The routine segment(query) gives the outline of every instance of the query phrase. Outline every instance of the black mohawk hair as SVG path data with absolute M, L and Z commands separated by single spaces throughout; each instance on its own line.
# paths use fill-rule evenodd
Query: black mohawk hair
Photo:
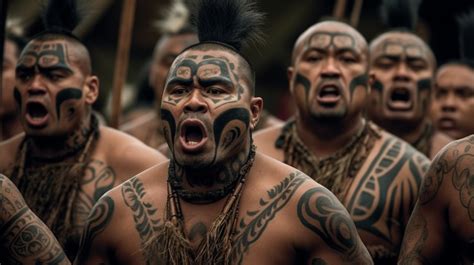
M 470 62 L 474 62 L 474 10 L 472 10 L 465 14 L 461 15 L 457 17 L 457 21 L 459 26 L 459 30 L 460 52 L 461 58 L 465 60 L 469 60 Z
M 42 13 L 42 18 L 46 33 L 47 32 L 61 33 L 63 34 L 72 35 L 72 32 L 76 27 L 79 23 L 80 19 L 80 15 L 77 6 L 76 0 L 48 0 L 47 4 Z
M 418 13 L 422 0 L 383 0 L 381 8 L 381 16 L 384 24 L 391 28 L 401 28 L 408 29 L 414 31 L 418 20 Z
M 264 15 L 256 10 L 256 4 L 251 0 L 197 0 L 194 10 L 193 18 L 193 22 L 196 28 L 200 42 L 216 42 L 223 43 L 232 47 L 238 51 L 245 45 L 252 43 L 257 44 L 263 41 L 262 32 L 261 28 L 264 20 Z

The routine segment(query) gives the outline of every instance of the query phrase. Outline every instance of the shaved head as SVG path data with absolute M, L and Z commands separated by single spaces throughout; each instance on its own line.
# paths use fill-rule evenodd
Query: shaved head
M 312 43 L 312 42 L 319 43 L 322 45 L 329 45 L 330 40 L 324 33 L 329 32 L 333 35 L 332 40 L 335 45 L 340 44 L 345 45 L 345 42 L 350 45 L 353 45 L 363 53 L 368 56 L 368 45 L 365 39 L 357 30 L 350 26 L 344 23 L 335 21 L 326 21 L 315 24 L 302 33 L 295 43 L 292 54 L 292 59 L 291 64 L 294 65 L 295 61 L 298 56 L 302 51 L 304 47 Z M 323 33 L 315 38 L 315 33 L 319 32 Z M 338 37 L 337 33 L 342 33 Z M 353 38 L 348 38 L 345 36 L 350 36 Z

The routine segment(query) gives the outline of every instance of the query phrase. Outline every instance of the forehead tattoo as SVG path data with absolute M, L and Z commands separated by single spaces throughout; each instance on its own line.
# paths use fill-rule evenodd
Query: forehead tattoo
M 40 68 L 47 68 L 56 67 L 65 68 L 69 69 L 69 65 L 67 62 L 67 48 L 65 44 L 61 43 L 44 43 L 42 44 L 32 44 L 22 55 L 18 63 L 18 65 L 29 68 L 37 66 Z
M 383 43 L 383 45 L 382 52 L 383 52 L 385 56 L 389 56 L 400 57 L 404 55 L 408 57 L 423 57 L 424 53 L 424 50 L 422 46 L 417 44 L 411 43 L 404 43 L 397 41 L 392 41 L 388 40 Z
M 306 44 L 306 48 L 312 48 L 327 49 L 332 46 L 336 49 L 356 49 L 356 42 L 353 36 L 349 34 L 340 32 L 327 32 L 323 31 L 321 32 L 317 32 L 312 35 L 308 39 Z
M 189 86 L 193 84 L 193 77 L 197 76 L 199 83 L 203 86 L 211 85 L 214 83 L 223 82 L 233 86 L 237 85 L 237 95 L 229 95 L 223 98 L 211 98 L 212 101 L 219 106 L 240 100 L 243 89 L 239 83 L 238 84 L 239 79 L 238 75 L 234 72 L 235 68 L 234 64 L 224 57 L 215 57 L 206 55 L 208 56 L 203 56 L 203 60 L 198 63 L 196 61 L 197 57 L 191 56 L 179 60 L 172 69 L 167 81 L 167 84 L 174 83 L 178 83 Z M 164 101 L 164 102 L 175 105 L 183 98 L 168 95 Z

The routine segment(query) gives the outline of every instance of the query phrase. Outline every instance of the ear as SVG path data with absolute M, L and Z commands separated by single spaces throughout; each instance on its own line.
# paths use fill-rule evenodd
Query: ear
M 292 83 L 294 76 L 294 68 L 295 67 L 291 66 L 287 68 L 287 75 L 289 87 L 290 89 L 290 93 L 293 94 L 293 88 Z
M 257 125 L 260 118 L 261 113 L 263 109 L 263 99 L 260 97 L 253 97 L 251 100 L 250 108 L 251 112 L 251 116 L 250 125 L 252 131 L 254 131 Z
M 87 104 L 91 105 L 97 100 L 99 93 L 100 82 L 97 76 L 90 76 L 88 77 L 87 77 L 84 91 L 85 93 L 85 99 Z

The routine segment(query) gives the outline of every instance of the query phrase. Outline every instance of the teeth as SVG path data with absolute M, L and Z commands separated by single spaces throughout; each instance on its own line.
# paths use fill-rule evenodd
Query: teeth
M 191 145 L 196 145 L 200 142 L 190 141 L 189 141 L 188 144 Z

